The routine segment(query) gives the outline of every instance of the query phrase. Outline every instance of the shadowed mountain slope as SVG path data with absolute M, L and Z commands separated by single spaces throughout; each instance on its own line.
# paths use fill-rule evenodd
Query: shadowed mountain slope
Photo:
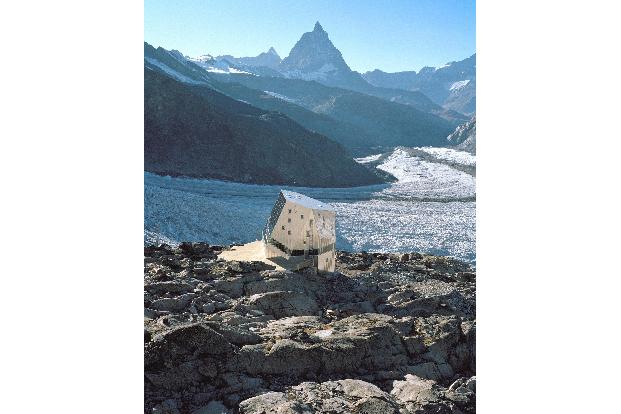
M 144 77 L 144 132 L 145 170 L 159 174 L 212 178 L 251 183 L 280 184 L 331 187 L 345 187 L 381 183 L 381 179 L 351 159 L 342 147 L 325 137 L 307 130 L 283 114 L 265 111 L 235 100 L 204 86 L 189 86 L 149 69 L 145 69 Z

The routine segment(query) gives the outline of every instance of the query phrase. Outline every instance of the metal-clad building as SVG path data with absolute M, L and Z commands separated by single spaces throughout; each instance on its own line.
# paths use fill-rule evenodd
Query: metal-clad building
M 335 211 L 330 205 L 295 192 L 282 190 L 272 210 L 263 232 L 263 238 L 266 258 L 291 270 L 314 266 L 320 271 L 335 271 L 335 244 L 336 240 L 335 223 L 336 215 Z

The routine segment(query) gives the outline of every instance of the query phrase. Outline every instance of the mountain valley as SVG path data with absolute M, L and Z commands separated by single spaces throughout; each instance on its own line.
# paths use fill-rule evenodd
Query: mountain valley
M 461 145 L 461 149 L 473 150 L 473 145 L 450 138 L 471 119 L 475 97 L 475 55 L 463 61 L 449 63 L 441 68 L 424 68 L 420 71 L 386 73 L 378 70 L 362 75 L 350 68 L 318 21 L 311 32 L 304 33 L 288 55 L 282 59 L 273 47 L 255 57 L 236 57 L 229 55 L 189 57 L 178 51 L 155 48 L 145 42 L 145 170 L 159 174 L 220 179 L 241 182 L 271 184 L 339 186 L 367 185 L 395 180 L 391 175 L 356 164 L 352 158 L 380 152 L 388 152 L 397 147 L 440 147 Z M 309 162 L 297 162 L 302 158 Z

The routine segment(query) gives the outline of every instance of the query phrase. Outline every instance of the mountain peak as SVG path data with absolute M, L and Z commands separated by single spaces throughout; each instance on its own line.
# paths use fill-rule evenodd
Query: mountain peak
M 349 73 L 350 69 L 344 61 L 340 52 L 332 43 L 319 22 L 316 23 L 313 31 L 304 33 L 281 64 L 281 69 L 285 71 L 298 71 L 305 72 L 328 71 L 334 71 L 340 69 Z M 322 77 L 326 74 L 321 74 Z
M 267 53 L 270 54 L 274 55 L 278 57 L 279 57 L 279 56 L 275 49 L 273 48 L 275 47 L 270 47 Z
M 370 85 L 356 72 L 352 71 L 343 58 L 341 53 L 330 40 L 328 34 L 317 20 L 313 31 L 304 33 L 291 50 L 288 56 L 280 62 L 278 69 L 285 77 L 303 79 L 309 81 L 313 80 L 331 86 L 336 86 L 354 89 L 365 89 Z

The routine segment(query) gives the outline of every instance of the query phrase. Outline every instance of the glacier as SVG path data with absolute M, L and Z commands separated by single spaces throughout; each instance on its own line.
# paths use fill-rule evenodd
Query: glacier
M 161 176 L 144 172 L 144 185 L 145 243 L 163 242 L 200 241 L 221 245 L 240 244 L 260 239 L 262 228 L 281 189 L 296 191 L 332 205 L 337 213 L 337 248 L 342 250 L 380 252 L 419 252 L 457 257 L 474 265 L 476 261 L 475 244 L 476 212 L 475 177 L 454 167 L 461 162 L 468 164 L 473 160 L 462 154 L 443 155 L 442 151 L 428 158 L 415 155 L 429 150 L 418 148 L 397 148 L 393 152 L 361 158 L 358 162 L 372 162 L 376 167 L 392 174 L 399 180 L 395 183 L 351 188 L 312 188 L 245 184 L 206 179 Z

